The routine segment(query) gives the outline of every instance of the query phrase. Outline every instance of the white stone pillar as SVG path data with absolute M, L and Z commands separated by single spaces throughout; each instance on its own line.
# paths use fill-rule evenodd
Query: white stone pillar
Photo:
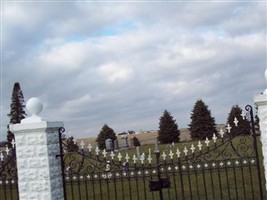
M 31 117 L 22 120 L 21 124 L 10 125 L 10 129 L 15 135 L 18 178 L 19 194 L 20 200 L 62 200 L 64 199 L 62 182 L 60 158 L 56 158 L 56 154 L 60 154 L 58 129 L 63 126 L 63 122 L 53 122 L 43 121 L 38 115 L 42 108 L 42 104 L 38 98 L 31 98 L 27 103 L 26 108 L 32 113 Z
M 265 91 L 261 94 L 254 97 L 254 102 L 255 104 L 258 108 L 258 112 L 257 114 L 259 118 L 260 122 L 261 139 L 262 145 L 263 160 L 265 175 L 265 180 L 267 180 L 267 89 L 265 89 Z M 265 76 L 267 82 L 267 68 L 265 71 Z M 267 189 L 267 183 L 266 185 L 266 191 Z

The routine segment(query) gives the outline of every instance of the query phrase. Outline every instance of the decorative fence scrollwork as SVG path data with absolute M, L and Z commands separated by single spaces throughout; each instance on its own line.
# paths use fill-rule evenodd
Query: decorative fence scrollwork
M 221 130 L 218 135 L 213 135 L 212 139 L 208 139 L 189 143 L 177 144 L 170 145 L 167 149 L 161 148 L 161 150 L 156 149 L 152 154 L 150 148 L 138 155 L 133 151 L 128 151 L 108 152 L 97 147 L 93 148 L 90 143 L 86 145 L 82 140 L 79 145 L 81 147 L 76 151 L 67 152 L 66 143 L 62 139 L 62 148 L 63 152 L 61 156 L 63 165 L 65 185 L 66 199 L 76 199 L 77 197 L 81 199 L 264 199 L 261 176 L 260 159 L 258 151 L 258 143 L 254 127 L 252 127 L 252 134 L 248 135 L 235 136 L 231 136 L 231 126 L 228 124 L 225 131 Z M 250 120 L 252 126 L 254 126 L 252 109 L 251 106 L 246 106 L 246 118 Z M 235 126 L 238 126 L 238 120 L 234 119 Z M 60 129 L 58 133 L 63 134 L 63 129 Z

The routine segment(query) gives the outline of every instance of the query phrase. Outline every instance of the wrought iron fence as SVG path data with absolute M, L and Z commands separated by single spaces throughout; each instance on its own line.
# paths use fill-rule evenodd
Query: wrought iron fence
M 246 106 L 247 113 L 247 119 L 251 120 L 252 130 L 252 135 L 233 137 L 225 137 L 225 133 L 222 131 L 217 135 L 213 134 L 213 138 L 181 145 L 172 145 L 167 149 L 161 151 L 157 149 L 152 153 L 150 148 L 147 152 L 143 152 L 140 156 L 126 151 L 122 152 L 108 152 L 97 147 L 93 149 L 91 145 L 86 146 L 82 141 L 79 150 L 74 152 L 68 152 L 63 141 L 61 144 L 61 156 L 65 194 L 65 200 L 78 199 L 82 200 L 87 199 L 151 199 L 247 199 L 264 199 L 266 194 L 262 190 L 263 181 L 261 177 L 260 158 L 258 150 L 258 140 L 256 136 L 254 127 L 253 114 L 251 106 Z M 62 127 L 59 131 L 60 138 L 64 131 Z M 231 128 L 229 124 L 226 131 L 230 134 Z M 239 122 L 235 120 L 236 127 Z
M 0 152 L 0 200 L 15 200 L 19 199 L 18 190 L 18 183 L 17 172 L 16 161 L 15 144 L 13 140 L 12 143 L 12 147 L 10 150 L 7 146 L 4 151 Z

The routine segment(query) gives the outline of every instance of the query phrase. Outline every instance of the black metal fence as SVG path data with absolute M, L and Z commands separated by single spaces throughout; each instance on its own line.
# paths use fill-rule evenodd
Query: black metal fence
M 7 146 L 4 151 L 0 152 L 0 200 L 17 200 L 19 199 L 18 190 L 18 180 L 17 175 L 16 158 L 15 149 L 13 144 L 13 148 L 9 149 Z
M 261 170 L 260 163 L 263 163 L 259 154 L 259 142 L 254 127 L 253 114 L 251 106 L 247 106 L 246 109 L 248 113 L 247 118 L 251 120 L 252 135 L 233 137 L 225 137 L 225 133 L 221 131 L 218 135 L 214 135 L 211 140 L 198 141 L 189 143 L 171 145 L 166 149 L 156 150 L 146 149 L 140 156 L 131 151 L 113 152 L 100 151 L 97 147 L 94 150 L 90 144 L 87 146 L 82 142 L 78 151 L 68 153 L 63 140 L 61 144 L 61 156 L 65 194 L 65 199 L 70 200 L 79 200 L 95 199 L 99 200 L 126 199 L 136 200 L 137 199 L 201 199 L 239 199 L 245 200 L 258 199 L 266 199 L 265 191 L 263 191 L 264 180 L 261 175 Z M 62 127 L 59 131 L 61 137 L 64 131 Z

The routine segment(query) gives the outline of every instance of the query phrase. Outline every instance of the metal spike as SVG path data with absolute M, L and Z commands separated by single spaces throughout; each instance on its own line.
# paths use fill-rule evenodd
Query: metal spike
M 105 159 L 107 154 L 106 149 L 104 149 L 102 153 L 104 157 Z
M 167 155 L 166 155 L 165 151 L 163 151 L 162 156 L 165 161 Z
M 96 155 L 98 156 L 100 151 L 98 145 L 95 150 Z
M 115 156 L 115 155 L 113 151 L 111 151 L 110 156 L 112 159 L 113 160 Z
M 178 147 L 176 153 L 178 158 L 180 158 L 180 153 L 181 155 L 180 149 L 179 151 Z
M 235 116 L 233 123 L 234 121 L 235 126 L 237 127 L 238 126 L 238 122 L 239 122 Z
M 125 159 L 128 164 L 130 158 L 127 152 L 125 158 Z
M 169 155 L 172 160 L 174 155 L 171 149 Z
M 8 156 L 10 150 L 6 144 L 6 150 L 5 150 Z
M 224 135 L 224 133 L 222 129 L 220 129 L 219 133 L 221 137 L 222 139 Z
M 80 142 L 80 145 L 81 149 L 84 149 L 85 144 L 83 140 Z
M 215 133 L 214 133 L 212 138 L 214 142 L 215 143 L 216 143 L 217 137 Z
M 197 145 L 199 149 L 199 151 L 201 151 L 203 144 L 202 146 L 201 141 L 198 141 L 198 145 Z
M 137 159 L 136 155 L 134 153 L 132 160 L 133 158 L 134 163 L 136 163 Z
M 1 151 L 0 156 L 0 161 L 3 161 L 4 159 L 3 153 Z
M 16 143 L 14 139 L 12 139 L 12 143 L 11 141 L 12 147 L 14 150 L 15 146 Z
M 185 146 L 183 151 L 185 155 L 186 157 L 188 153 L 188 150 L 186 146 Z
M 121 153 L 119 151 L 117 158 L 118 156 L 119 161 L 121 161 L 122 157 Z
M 210 142 L 207 136 L 205 142 L 207 147 L 208 147 Z
M 151 164 L 152 158 L 150 154 L 147 159 L 149 162 L 149 164 Z
M 228 123 L 226 128 L 228 132 L 229 134 L 230 132 L 232 127 L 231 127 L 229 123 Z
M 192 153 L 194 153 L 195 147 L 192 143 L 190 150 L 191 148 Z
M 92 146 L 89 142 L 87 149 L 88 147 L 89 152 L 91 152 L 92 148 Z

